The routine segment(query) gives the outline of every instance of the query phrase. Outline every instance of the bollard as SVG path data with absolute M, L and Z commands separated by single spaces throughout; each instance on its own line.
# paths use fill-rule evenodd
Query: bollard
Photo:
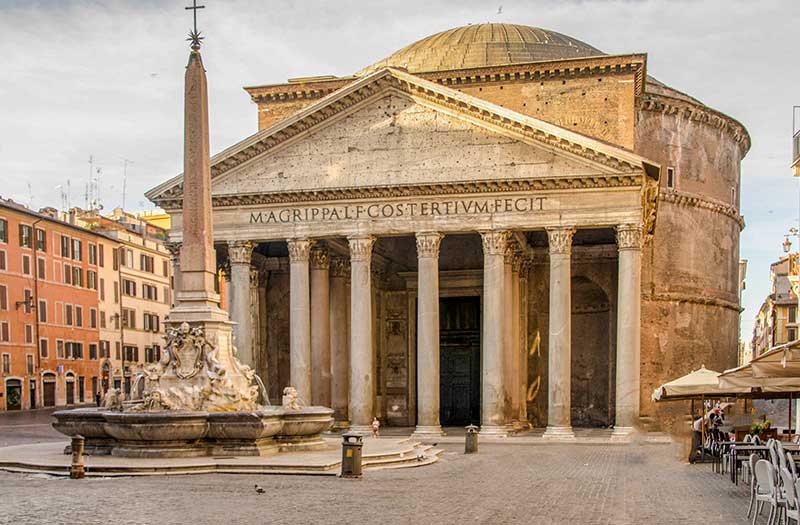
M 342 435 L 343 440 L 342 445 L 342 451 L 341 472 L 340 477 L 345 478 L 360 478 L 362 475 L 362 455 L 363 439 L 360 434 L 352 433 L 346 433 Z
M 466 427 L 465 448 L 465 454 L 478 453 L 478 427 L 474 425 L 470 425 Z
M 85 469 L 83 456 L 85 440 L 83 436 L 78 435 L 72 437 L 71 442 L 72 462 L 70 470 L 70 479 L 80 479 L 85 477 Z

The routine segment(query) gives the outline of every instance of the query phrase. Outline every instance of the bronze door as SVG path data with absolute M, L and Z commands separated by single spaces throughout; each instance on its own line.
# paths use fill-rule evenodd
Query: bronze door
M 464 426 L 470 424 L 479 424 L 480 418 L 480 297 L 454 297 L 440 299 L 440 421 L 443 426 Z

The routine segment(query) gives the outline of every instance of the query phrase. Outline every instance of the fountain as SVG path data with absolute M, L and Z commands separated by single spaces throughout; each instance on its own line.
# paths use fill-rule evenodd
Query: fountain
M 160 361 L 146 366 L 138 381 L 143 381 L 142 397 L 125 402 L 115 389 L 108 390 L 104 408 L 85 408 L 55 412 L 54 428 L 65 435 L 85 437 L 85 453 L 135 458 L 164 458 L 210 456 L 257 456 L 284 451 L 318 450 L 326 446 L 320 435 L 333 425 L 333 410 L 328 407 L 304 407 L 292 387 L 286 387 L 281 407 L 263 406 L 269 404 L 263 384 L 250 367 L 240 362 L 233 344 L 232 325 L 227 313 L 219 308 L 220 297 L 214 290 L 216 259 L 213 236 L 208 120 L 207 82 L 200 52 L 201 37 L 196 30 L 190 34 L 191 48 L 185 79 L 185 138 L 180 266 L 180 291 L 176 293 L 177 304 L 170 312 L 165 347 Z

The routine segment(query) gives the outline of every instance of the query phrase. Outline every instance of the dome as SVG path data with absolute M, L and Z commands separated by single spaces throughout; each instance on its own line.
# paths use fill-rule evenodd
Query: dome
M 388 66 L 404 68 L 412 73 L 483 67 L 561 59 L 603 55 L 601 51 L 585 43 L 568 36 L 552 31 L 524 25 L 487 23 L 464 26 L 444 31 L 422 39 L 359 71 L 356 76 L 362 76 Z

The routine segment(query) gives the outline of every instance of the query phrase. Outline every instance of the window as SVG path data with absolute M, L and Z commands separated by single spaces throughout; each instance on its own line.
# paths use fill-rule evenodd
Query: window
M 123 279 L 122 284 L 123 282 L 123 294 L 128 296 L 135 297 L 136 295 L 136 282 L 132 280 L 127 279 Z
M 154 257 L 143 254 L 140 254 L 140 269 L 145 272 L 154 273 Z
M 65 308 L 65 324 L 69 326 L 73 326 L 73 309 L 72 305 L 68 304 L 66 304 L 64 308 Z
M 169 287 L 164 286 L 166 287 L 163 287 L 163 293 L 162 297 L 165 304 L 169 304 L 170 302 L 170 298 Z
M 106 358 L 110 357 L 110 348 L 109 341 L 105 340 L 102 340 L 99 342 L 100 346 L 100 357 L 102 358 Z
M 0 242 L 5 243 L 9 242 L 8 241 L 8 223 L 6 219 L 0 219 Z
M 22 255 L 22 273 L 25 275 L 32 275 L 31 268 L 31 259 L 29 255 Z
M 21 247 L 32 248 L 32 227 L 21 223 L 19 226 L 19 244 Z
M 797 311 L 797 307 L 793 305 L 788 307 L 788 322 L 791 323 L 796 323 Z
M 64 359 L 65 355 L 65 348 L 64 341 L 60 340 L 56 340 L 57 346 L 57 358 L 60 359 Z
M 5 353 L 3 354 L 2 355 L 2 370 L 4 374 L 10 374 L 10 354 L 6 353 Z
M 168 271 L 169 265 L 167 260 L 162 260 L 162 275 L 164 276 L 168 276 Z
M 154 363 L 160 361 L 160 348 L 158 345 L 154 345 L 151 347 L 145 347 L 145 363 Z
M 127 250 L 124 250 L 124 258 L 123 265 L 133 269 L 134 267 L 134 254 L 133 250 L 129 249 L 125 249 Z
M 138 346 L 126 345 L 123 347 L 124 359 L 125 361 L 138 362 L 139 358 L 138 351 Z
M 121 358 L 121 345 L 120 341 L 116 341 L 115 344 L 115 359 L 120 360 Z
M 82 261 L 82 241 L 79 239 L 72 239 L 72 259 L 78 261 Z
M 99 295 L 100 301 L 105 301 L 105 282 L 103 278 L 99 278 Z
M 100 267 L 104 267 L 104 245 L 100 244 L 98 248 L 98 253 L 99 257 L 98 258 L 98 262 Z
M 123 328 L 127 328 L 134 329 L 136 328 L 135 317 L 135 310 L 127 308 L 122 308 L 122 324 Z
M 67 284 L 72 284 L 72 266 L 68 264 L 64 264 L 64 283 Z
M 36 251 L 46 252 L 47 250 L 46 234 L 45 230 L 36 228 Z
M 49 354 L 48 343 L 48 339 L 46 338 L 41 338 L 39 342 L 39 348 L 40 356 L 43 358 L 48 358 Z
M 39 322 L 43 323 L 47 323 L 47 315 L 46 300 L 39 300 L 38 305 L 38 318 Z
M 794 328 L 788 328 L 787 331 L 787 342 L 795 341 L 796 337 L 796 329 Z
M 95 271 L 91 270 L 87 270 L 87 288 L 90 289 L 96 290 L 97 288 L 97 274 Z
M 40 280 L 46 280 L 46 260 L 43 258 L 37 258 L 37 278 Z
M 70 257 L 70 244 L 71 246 L 70 238 L 64 235 L 61 235 L 60 240 L 61 247 L 60 252 L 61 257 Z
M 79 376 L 78 381 L 79 398 L 79 402 L 83 403 L 85 400 L 85 377 L 83 376 Z
M 55 317 L 54 322 L 57 324 L 64 324 L 64 303 L 57 301 L 54 308 L 54 315 Z
M 120 314 L 116 313 L 110 318 L 114 321 L 114 329 L 119 329 L 120 327 Z
M 114 289 L 113 287 L 114 293 L 114 302 L 115 304 L 119 302 L 119 289 L 118 282 L 114 280 Z
M 88 262 L 93 265 L 97 265 L 97 245 L 93 244 L 88 244 Z
M 99 315 L 100 323 L 100 328 L 104 329 L 105 327 L 106 329 L 106 315 L 104 311 L 100 311 L 100 317 Z
M 24 303 L 25 313 L 31 313 L 34 306 L 32 295 L 32 291 L 29 289 L 24 289 Z
M 0 251 L 0 271 L 4 271 L 7 270 L 6 256 L 6 252 L 1 250 Z
M 84 309 L 80 306 L 75 305 L 75 324 L 78 328 L 83 326 L 83 318 L 82 314 Z
M 158 287 L 144 283 L 142 285 L 142 297 L 149 300 L 156 301 L 158 300 Z
M 7 287 L 4 285 L 0 285 L 0 311 L 4 311 L 8 310 L 8 298 Z
M 119 253 L 116 249 L 112 249 L 112 267 L 115 272 L 119 269 Z
M 95 376 L 93 376 L 92 379 L 92 392 L 95 393 L 99 393 L 98 382 L 98 378 Z
M 29 324 L 24 325 L 25 343 L 27 344 L 33 344 L 33 325 Z
M 157 314 L 144 313 L 143 320 L 144 322 L 143 327 L 145 331 L 158 332 L 160 323 L 159 318 Z
M 731 205 L 735 207 L 737 203 L 736 200 L 736 188 L 731 188 Z
M 667 167 L 667 186 L 670 190 L 675 188 L 675 171 L 674 167 L 669 166 L 671 167 Z
M 34 362 L 33 355 L 31 354 L 27 354 L 26 357 L 26 370 L 28 375 L 32 375 L 34 372 Z
M 93 343 L 89 343 L 89 359 L 96 360 L 98 357 L 98 349 L 97 344 Z
M 66 358 L 71 359 L 83 359 L 83 343 L 77 342 L 67 342 L 65 346 L 66 348 Z
M 97 328 L 97 310 L 93 308 L 90 308 L 90 328 Z
M 77 266 L 73 266 L 72 270 L 73 270 L 72 283 L 74 286 L 83 287 L 83 272 L 81 267 Z
M 10 342 L 10 329 L 8 321 L 0 322 L 0 342 Z

